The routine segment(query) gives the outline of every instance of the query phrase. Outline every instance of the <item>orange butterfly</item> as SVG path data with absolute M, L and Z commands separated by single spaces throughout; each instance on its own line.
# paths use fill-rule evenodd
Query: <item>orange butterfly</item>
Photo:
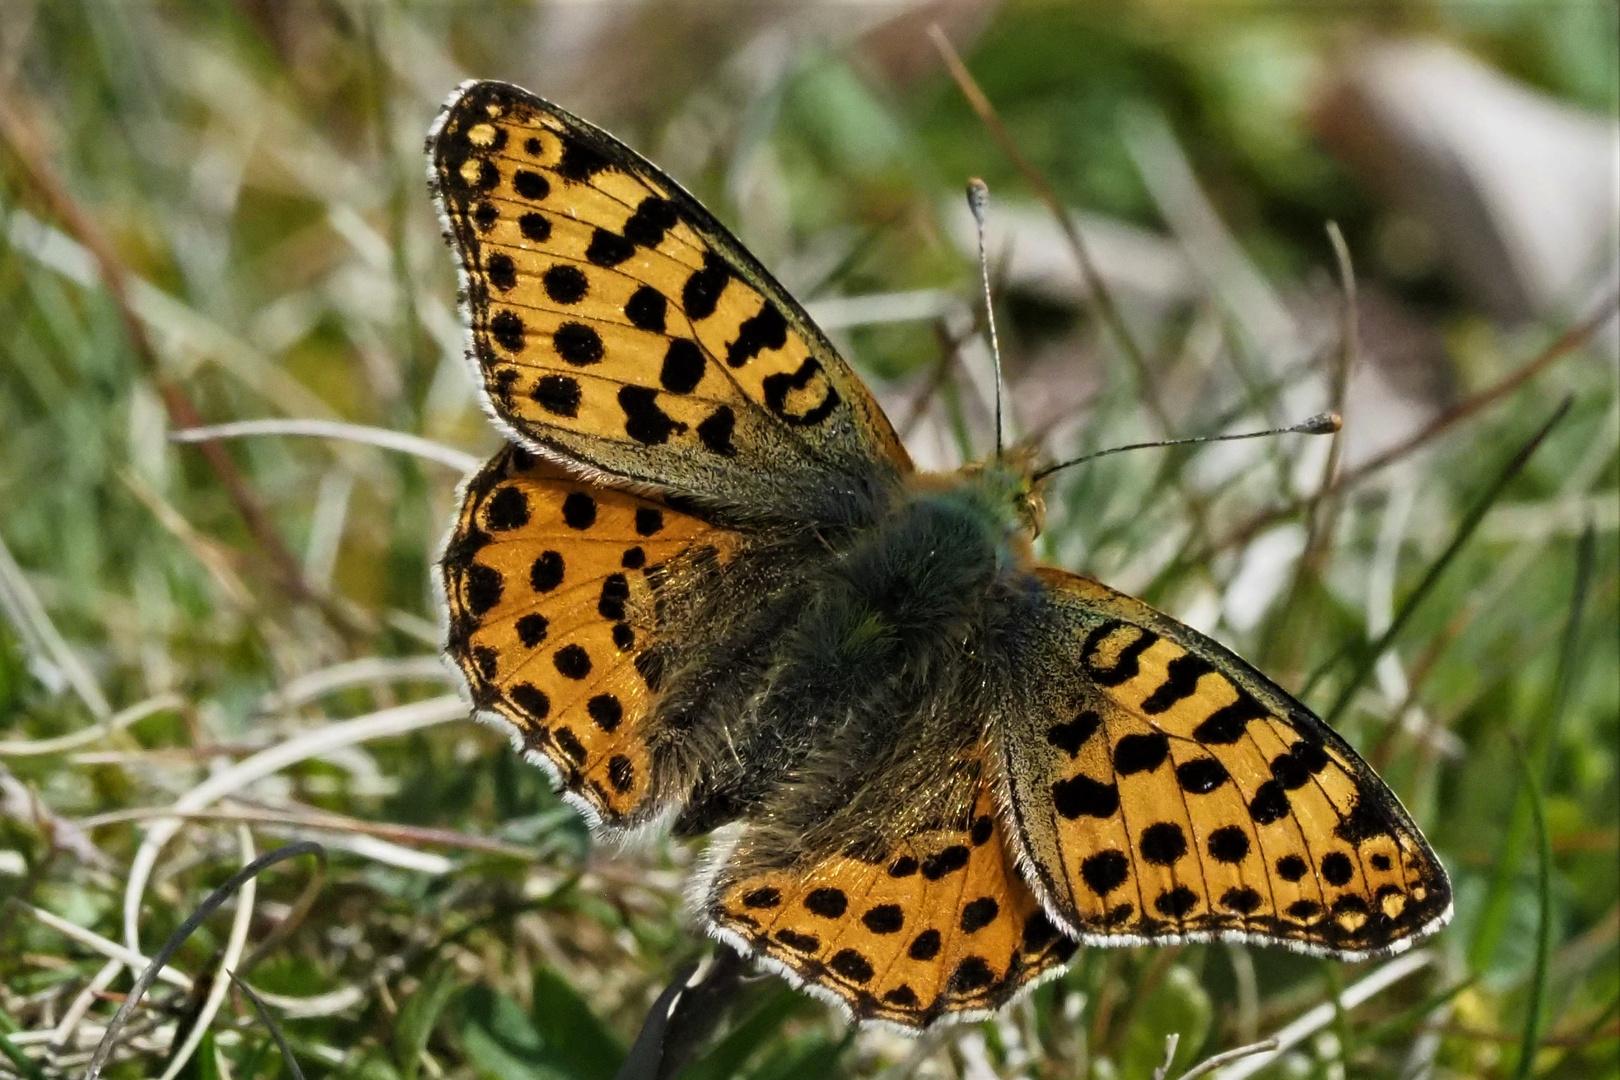
M 449 616 L 447 645 L 480 715 L 497 720 L 603 832 L 667 825 L 681 838 L 718 831 L 693 894 L 708 931 L 864 1019 L 908 1029 L 988 1013 L 1063 964 L 1081 942 L 1110 945 L 1234 939 L 1352 960 L 1402 949 L 1448 920 L 1451 891 L 1444 870 L 1395 796 L 1340 737 L 1266 678 L 1207 637 L 1093 580 L 1032 561 L 1042 499 L 1031 452 L 1013 452 L 949 475 L 920 475 L 868 390 L 791 296 L 693 197 L 611 136 L 512 85 L 474 81 L 455 93 L 429 136 L 430 176 L 461 271 L 472 358 L 494 419 L 511 440 L 469 483 L 441 568 Z

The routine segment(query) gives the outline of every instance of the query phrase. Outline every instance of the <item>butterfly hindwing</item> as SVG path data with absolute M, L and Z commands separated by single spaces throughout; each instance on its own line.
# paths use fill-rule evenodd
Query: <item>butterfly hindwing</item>
M 589 811 L 608 825 L 630 825 L 653 816 L 666 793 L 658 791 L 648 732 L 662 677 L 662 654 L 657 643 L 659 591 L 669 587 L 670 575 L 695 573 L 732 557 L 737 536 L 652 499 L 585 483 L 517 447 L 507 446 L 470 480 L 441 568 L 450 626 L 447 650 L 466 678 L 474 703 L 504 719 Z
M 1031 691 L 1001 738 L 1020 848 L 1028 857 L 1032 883 L 1060 922 L 1087 940 L 1110 942 L 1223 938 L 1282 944 L 1307 952 L 1350 959 L 1399 950 L 1441 923 L 1450 912 L 1450 887 L 1442 867 L 1392 792 L 1336 733 L 1226 649 L 1131 598 L 1077 575 L 1041 567 L 1046 603 L 1030 668 Z
M 879 470 L 893 474 L 910 468 L 904 449 L 870 394 L 800 307 L 715 219 L 678 185 L 613 137 L 517 87 L 495 82 L 466 83 L 448 104 L 429 141 L 430 174 L 463 275 L 474 353 L 492 409 L 522 440 L 560 453 L 610 475 L 748 509 L 804 512 L 829 492 L 829 476 L 852 484 Z
M 796 980 L 839 1002 L 856 1020 L 876 1020 L 914 1030 L 942 1020 L 975 1018 L 995 1010 L 1043 974 L 1062 967 L 1077 945 L 1055 927 L 1017 871 L 987 778 L 976 768 L 963 779 L 959 810 L 927 827 L 903 829 L 876 842 L 773 865 L 770 832 L 746 828 L 717 870 L 707 893 L 705 914 L 712 929 L 742 950 L 762 956 Z M 905 808 L 898 808 L 883 820 L 906 820 Z

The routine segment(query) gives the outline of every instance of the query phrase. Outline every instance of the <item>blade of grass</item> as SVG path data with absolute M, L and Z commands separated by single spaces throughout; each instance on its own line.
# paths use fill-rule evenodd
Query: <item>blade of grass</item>
M 235 987 L 247 998 L 261 1021 L 269 1031 L 281 1054 L 284 1062 L 293 1080 L 305 1080 L 295 1056 L 280 1027 L 274 1020 L 262 998 L 245 982 L 240 979 L 234 971 L 227 970 L 227 974 Z
M 1518 740 L 1513 739 L 1513 749 L 1531 809 L 1537 845 L 1538 913 L 1535 955 L 1520 1052 L 1514 1074 L 1515 1080 L 1526 1080 L 1533 1075 L 1534 1063 L 1544 1029 L 1543 1007 L 1548 979 L 1552 937 L 1551 844 L 1539 779 L 1531 762 Z
M 1433 962 L 1435 955 L 1427 950 L 1418 950 L 1392 960 L 1349 987 L 1334 1001 L 1317 1005 L 1278 1031 L 1273 1038 L 1277 1045 L 1275 1050 L 1254 1055 L 1218 1073 L 1220 1080 L 1245 1080 L 1271 1065 L 1280 1056 L 1332 1023 L 1338 1010 L 1348 1011 L 1357 1007 Z
M 1452 1001 L 1460 994 L 1477 983 L 1477 977 L 1470 976 L 1447 988 L 1430 995 L 1415 1005 L 1394 1017 L 1369 1028 L 1362 1033 L 1360 1041 L 1365 1045 L 1376 1046 L 1401 1036 Z
M 1571 692 L 1582 656 L 1579 650 L 1580 632 L 1595 566 L 1596 536 L 1590 524 L 1577 545 L 1576 564 L 1569 609 L 1562 639 L 1551 699 L 1545 713 L 1546 720 L 1532 731 L 1528 750 L 1529 760 L 1537 776 L 1542 776 Z M 1483 970 L 1495 954 L 1507 927 L 1513 883 L 1519 872 L 1532 823 L 1528 793 L 1520 790 L 1514 799 L 1511 816 L 1470 952 L 1470 965 L 1476 973 Z
M 199 1064 L 206 1068 L 212 1061 L 212 1047 L 203 1047 L 204 1038 L 211 1034 L 209 1028 L 229 990 L 229 980 L 216 974 L 210 985 L 205 999 L 182 1043 L 164 1070 L 160 1080 L 173 1080 L 198 1051 L 203 1049 Z M 227 974 L 237 967 L 246 946 L 247 935 L 252 921 L 256 896 L 256 879 L 249 877 L 242 882 L 236 911 L 218 971 Z M 245 863 L 251 865 L 255 855 L 251 831 L 244 823 L 237 826 L 240 853 Z
M 47 1080 L 46 1074 L 38 1064 L 24 1054 L 11 1040 L 8 1036 L 18 1030 L 16 1023 L 4 1010 L 0 1008 L 0 1054 L 10 1061 L 20 1074 L 29 1080 Z
M 1375 642 L 1360 651 L 1354 670 L 1332 706 L 1324 714 L 1324 719 L 1330 726 L 1343 714 L 1380 658 L 1391 646 L 1447 568 L 1471 537 L 1486 514 L 1499 498 L 1510 482 L 1522 471 L 1541 444 L 1569 412 L 1572 400 L 1567 397 L 1535 434 L 1515 453 L 1484 494 L 1468 511 L 1445 550 L 1430 566 L 1420 581 L 1407 596 L 1390 624 Z M 1321 669 L 1307 681 L 1307 691 L 1318 681 L 1322 673 Z
M 419 436 L 378 427 L 313 418 L 247 420 L 209 426 L 190 427 L 172 432 L 169 439 L 178 443 L 205 443 L 230 438 L 259 435 L 286 435 L 341 439 L 405 453 L 441 464 L 465 474 L 476 471 L 484 462 L 480 458 Z
M 1002 151 L 1045 205 L 1059 227 L 1081 271 L 1083 280 L 1103 322 L 1136 371 L 1142 396 L 1166 431 L 1170 430 L 1169 420 L 1142 350 L 1128 329 L 1110 289 L 1097 268 L 1072 218 L 1047 180 L 1023 154 L 986 95 L 940 27 L 935 23 L 928 28 L 930 37 L 963 95 Z
M 1264 1040 L 1234 1048 L 1214 1055 L 1196 1065 L 1181 1076 L 1179 1080 L 1193 1080 L 1211 1074 L 1224 1065 L 1252 1055 L 1277 1049 L 1278 1041 L 1275 1036 Z
M 217 772 L 172 803 L 173 810 L 198 811 L 254 782 L 291 765 L 339 748 L 375 739 L 401 735 L 465 716 L 468 708 L 457 695 L 447 695 L 375 712 L 302 733 Z M 131 863 L 124 892 L 124 928 L 127 947 L 139 953 L 138 918 L 141 898 L 163 847 L 180 828 L 180 821 L 170 818 L 153 823 Z
M 154 955 L 150 963 L 137 979 L 107 1027 L 86 1070 L 85 1080 L 97 1080 L 117 1042 L 119 1034 L 142 997 L 173 956 L 209 915 L 247 883 L 271 866 L 283 861 L 305 855 L 314 855 L 324 866 L 325 850 L 313 841 L 297 841 L 269 852 L 243 867 L 206 897 Z

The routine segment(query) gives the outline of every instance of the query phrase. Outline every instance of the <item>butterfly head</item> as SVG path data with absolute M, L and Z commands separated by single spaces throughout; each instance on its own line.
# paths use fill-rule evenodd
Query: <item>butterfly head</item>
M 996 457 L 964 466 L 960 475 L 978 491 L 981 499 L 1005 520 L 1007 532 L 1032 540 L 1041 533 L 1045 520 L 1045 505 L 1040 483 L 1035 474 L 1035 453 L 1033 448 L 1017 447 L 1005 451 Z

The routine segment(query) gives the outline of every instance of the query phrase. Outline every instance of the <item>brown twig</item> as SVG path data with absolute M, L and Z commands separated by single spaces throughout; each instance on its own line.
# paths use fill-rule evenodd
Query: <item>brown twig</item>
M 143 373 L 154 384 L 173 428 L 185 429 L 204 425 L 203 418 L 183 388 L 164 372 L 160 357 L 133 306 L 130 295 L 131 274 L 102 230 L 77 202 L 45 159 L 33 126 L 20 111 L 14 85 L 0 94 L 0 143 L 7 145 L 26 183 L 38 195 L 50 213 L 91 256 Z M 330 619 L 350 632 L 367 632 L 351 613 L 341 610 L 309 585 L 300 566 L 222 443 L 198 443 L 202 454 L 222 485 L 280 585 L 297 600 L 317 605 Z
M 1333 496 L 1358 484 L 1377 472 L 1404 458 L 1465 420 L 1508 396 L 1561 359 L 1577 350 L 1620 309 L 1620 292 L 1598 306 L 1591 315 L 1568 330 L 1533 359 L 1490 387 L 1453 406 L 1403 442 L 1377 455 L 1353 469 L 1341 472 L 1324 488 L 1311 497 L 1297 499 L 1257 514 L 1206 550 L 1184 561 L 1190 563 L 1202 561 L 1215 552 L 1244 544 L 1269 525 L 1289 517 L 1309 505 L 1311 499 Z
M 1142 350 L 1132 336 L 1109 289 L 1071 217 L 1048 181 L 1024 156 L 987 97 L 939 26 L 930 25 L 929 33 L 949 72 L 968 102 L 1009 160 L 1046 206 L 1061 229 L 1081 271 L 1083 283 L 1096 305 L 1099 315 L 1135 369 L 1143 399 L 1167 434 L 1173 430 Z

